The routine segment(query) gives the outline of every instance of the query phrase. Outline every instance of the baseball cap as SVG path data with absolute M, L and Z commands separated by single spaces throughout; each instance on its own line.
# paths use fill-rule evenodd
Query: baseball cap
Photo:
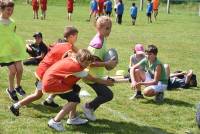
M 37 32 L 35 33 L 34 33 L 33 37 L 41 37 L 42 39 L 42 33 L 41 32 Z
M 136 44 L 134 48 L 134 49 L 137 55 L 138 54 L 144 54 L 144 46 L 141 44 Z

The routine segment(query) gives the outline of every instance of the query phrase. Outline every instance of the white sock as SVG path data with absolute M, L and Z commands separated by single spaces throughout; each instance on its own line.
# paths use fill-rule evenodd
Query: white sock
M 13 107 L 16 109 L 19 109 L 21 106 L 22 105 L 18 102 L 14 104 L 13 103 Z
M 46 99 L 47 102 L 49 103 L 53 102 L 54 98 L 54 96 L 53 98 L 50 94 Z

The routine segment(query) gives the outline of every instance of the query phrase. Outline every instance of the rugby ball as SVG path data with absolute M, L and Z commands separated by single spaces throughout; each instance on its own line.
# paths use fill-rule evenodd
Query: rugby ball
M 118 62 L 118 54 L 116 50 L 117 49 L 112 48 L 110 49 L 106 52 L 106 53 L 104 57 L 104 62 L 106 62 L 110 60 L 116 60 L 116 64 L 110 65 L 105 66 L 105 67 L 108 71 L 113 69 L 117 66 Z

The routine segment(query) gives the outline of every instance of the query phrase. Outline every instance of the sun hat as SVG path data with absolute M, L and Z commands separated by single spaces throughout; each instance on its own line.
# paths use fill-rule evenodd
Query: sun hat
M 144 47 L 142 44 L 136 44 L 134 48 L 134 49 L 137 55 L 138 54 L 144 54 L 144 50 L 145 52 Z

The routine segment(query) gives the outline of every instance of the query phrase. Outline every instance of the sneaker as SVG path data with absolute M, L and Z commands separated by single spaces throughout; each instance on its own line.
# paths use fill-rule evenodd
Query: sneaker
M 48 125 L 49 127 L 54 129 L 58 131 L 64 131 L 65 130 L 61 122 L 56 122 L 52 119 L 48 121 Z
M 84 114 L 86 117 L 88 119 L 92 121 L 95 121 L 96 120 L 96 116 L 94 115 L 94 111 L 93 110 L 86 107 L 86 105 L 83 105 L 82 107 Z
M 8 88 L 7 87 L 6 91 L 9 96 L 9 97 L 11 100 L 16 102 L 19 101 L 18 96 L 17 98 L 16 91 L 15 90 L 11 91 L 10 92 Z
M 42 104 L 46 106 L 53 107 L 51 108 L 56 108 L 60 106 L 53 101 L 50 103 L 49 103 L 45 100 Z
M 139 99 L 143 99 L 144 98 L 143 94 L 136 94 L 134 95 L 129 98 L 130 100 Z
M 14 108 L 13 104 L 12 106 L 9 107 L 11 108 L 9 108 L 12 113 L 16 116 L 19 116 L 19 109 Z
M 15 87 L 16 92 L 21 96 L 25 96 L 26 94 L 22 87 L 20 86 L 16 88 Z
M 155 98 L 155 102 L 160 103 L 164 101 L 164 92 L 158 92 L 160 93 L 156 94 Z
M 89 121 L 87 119 L 83 119 L 77 116 L 78 117 L 76 117 L 72 119 L 68 119 L 67 122 L 68 125 L 78 125 L 85 124 Z

